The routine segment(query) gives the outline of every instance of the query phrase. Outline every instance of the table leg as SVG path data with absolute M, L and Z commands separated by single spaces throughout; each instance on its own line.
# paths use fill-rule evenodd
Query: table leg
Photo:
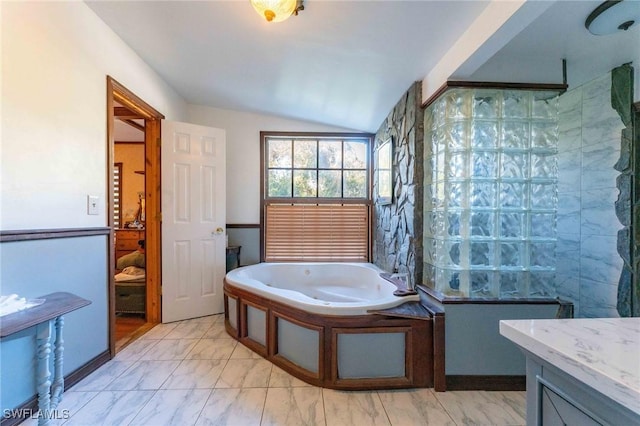
M 54 378 L 51 390 L 51 400 L 50 405 L 51 409 L 56 409 L 62 397 L 62 393 L 64 392 L 63 357 L 64 347 L 63 333 L 64 320 L 63 316 L 58 316 L 55 321 L 55 327 L 56 337 L 54 345 Z
M 50 400 L 51 374 L 49 370 L 49 355 L 51 351 L 51 345 L 50 341 L 52 329 L 52 320 L 38 325 L 36 337 L 37 347 L 37 379 L 38 401 L 38 426 L 49 425 L 50 405 Z

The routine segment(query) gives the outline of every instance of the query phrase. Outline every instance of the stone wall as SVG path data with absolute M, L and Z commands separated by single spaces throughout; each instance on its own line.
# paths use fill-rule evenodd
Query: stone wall
M 422 267 L 416 268 L 416 263 L 420 264 L 422 257 L 423 160 L 423 114 L 421 108 L 421 82 L 415 82 L 401 98 L 381 125 L 375 136 L 375 148 L 391 137 L 394 145 L 393 160 L 393 194 L 392 203 L 386 205 L 374 204 L 374 237 L 373 258 L 375 264 L 386 271 L 410 272 L 415 283 L 422 283 Z M 378 166 L 374 164 L 374 177 Z M 376 192 L 376 183 L 374 178 L 374 195 Z
M 623 227 L 618 233 L 618 242 L 617 249 L 623 261 L 623 265 L 618 284 L 618 291 L 617 310 L 621 317 L 638 316 L 637 311 L 634 316 L 634 291 L 632 287 L 633 275 L 632 225 L 632 194 L 634 171 L 632 154 L 633 126 L 633 69 L 630 64 L 625 64 L 612 70 L 611 89 L 611 106 L 617 111 L 624 126 L 621 132 L 620 145 L 620 157 L 614 168 L 621 173 L 617 178 L 617 185 L 619 192 L 618 198 L 615 203 L 616 214 Z
M 632 230 L 634 235 L 633 240 L 632 252 L 633 270 L 634 274 L 632 278 L 632 316 L 640 317 L 640 102 L 635 104 L 634 131 L 634 141 L 632 149 L 634 161 L 633 208 Z

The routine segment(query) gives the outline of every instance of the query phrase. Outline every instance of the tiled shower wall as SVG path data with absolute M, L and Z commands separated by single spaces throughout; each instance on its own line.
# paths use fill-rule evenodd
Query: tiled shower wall
M 556 283 L 558 296 L 574 303 L 575 317 L 619 317 L 616 308 L 618 282 L 623 263 L 617 251 L 617 233 L 622 227 L 615 213 L 615 202 L 618 196 L 616 178 L 620 173 L 613 168 L 620 156 L 620 133 L 624 126 L 618 114 L 611 106 L 611 72 L 601 77 L 567 92 L 560 97 L 559 113 L 557 258 Z

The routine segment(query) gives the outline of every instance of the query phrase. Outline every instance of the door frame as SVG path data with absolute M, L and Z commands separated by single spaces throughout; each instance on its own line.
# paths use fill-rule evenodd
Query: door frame
M 115 143 L 114 134 L 114 102 L 117 102 L 144 118 L 145 124 L 145 251 L 147 256 L 146 269 L 146 321 L 153 324 L 161 322 L 161 205 L 160 201 L 161 191 L 161 147 L 160 143 L 161 129 L 161 120 L 166 117 L 113 78 L 107 75 L 107 123 L 108 217 L 108 225 L 110 229 L 109 242 L 109 349 L 111 357 L 115 357 L 115 285 L 114 281 L 115 267 L 115 251 L 113 221 L 114 200 L 113 195 L 113 172 L 115 155 L 114 150 Z

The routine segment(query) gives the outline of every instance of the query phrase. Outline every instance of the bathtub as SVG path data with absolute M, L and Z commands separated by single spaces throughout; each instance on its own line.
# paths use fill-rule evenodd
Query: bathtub
M 261 263 L 232 270 L 226 276 L 226 282 L 236 287 L 311 313 L 327 315 L 363 315 L 371 311 L 395 307 L 408 301 L 419 301 L 419 295 L 398 297 L 392 293 L 398 288 L 390 282 L 380 277 L 381 270 L 371 263 Z
M 419 295 L 399 297 L 392 293 L 397 289 L 394 284 L 380 277 L 381 270 L 372 264 L 362 263 L 262 263 L 232 270 L 226 275 L 224 286 L 225 327 L 228 334 L 250 349 L 296 377 L 313 385 L 337 389 L 389 389 L 413 387 L 430 387 L 434 385 L 434 316 L 428 312 L 423 315 L 406 315 L 406 309 L 419 309 Z M 411 301 L 412 305 L 399 306 Z

